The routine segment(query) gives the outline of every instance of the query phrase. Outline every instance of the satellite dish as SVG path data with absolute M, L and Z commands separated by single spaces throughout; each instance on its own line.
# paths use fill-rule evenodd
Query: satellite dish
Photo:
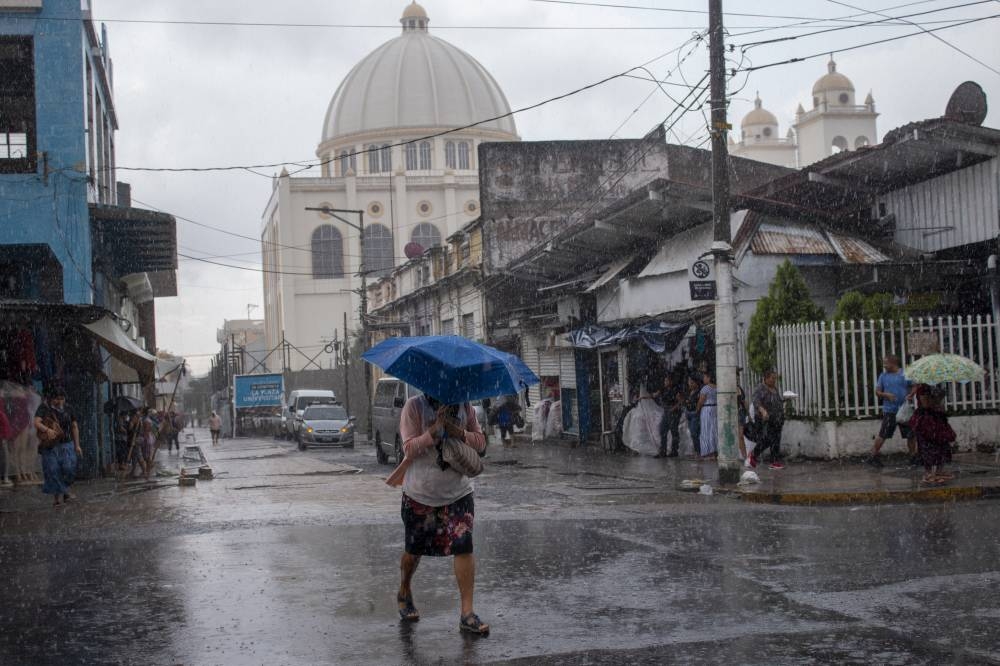
M 414 259 L 424 254 L 425 250 L 421 244 L 414 242 L 409 242 L 404 248 L 404 254 L 409 259 Z
M 950 120 L 978 126 L 982 124 L 986 117 L 988 108 L 986 94 L 978 83 L 971 81 L 966 81 L 959 85 L 949 99 L 944 116 Z

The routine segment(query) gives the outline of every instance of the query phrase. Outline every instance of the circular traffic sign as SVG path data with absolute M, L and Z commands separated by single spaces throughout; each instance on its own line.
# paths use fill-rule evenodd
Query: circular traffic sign
M 702 260 L 698 260 L 693 264 L 691 269 L 694 276 L 700 279 L 707 278 L 711 272 L 711 268 L 708 263 Z

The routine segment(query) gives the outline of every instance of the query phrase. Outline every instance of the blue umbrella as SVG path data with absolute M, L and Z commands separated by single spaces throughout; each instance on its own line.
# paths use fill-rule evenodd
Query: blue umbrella
M 387 339 L 364 353 L 361 358 L 445 404 L 454 404 L 477 399 L 518 393 L 525 388 L 539 382 L 538 377 L 516 356 L 459 336 L 423 336 Z

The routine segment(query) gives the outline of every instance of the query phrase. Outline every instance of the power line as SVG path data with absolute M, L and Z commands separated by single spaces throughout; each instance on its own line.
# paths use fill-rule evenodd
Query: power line
M 550 4 L 580 6 L 602 8 L 627 9 L 671 13 L 701 15 L 708 15 L 707 10 L 684 9 L 598 2 L 586 2 L 579 0 L 527 0 L 531 2 Z M 837 18 L 828 18 L 788 15 L 781 15 L 754 13 L 728 12 L 724 15 L 748 18 L 770 19 L 819 21 L 832 21 L 845 22 L 853 17 Z
M 827 20 L 835 20 L 833 19 L 815 19 L 786 24 L 785 26 L 771 27 L 765 27 L 759 26 L 746 32 L 731 34 L 730 37 L 738 37 L 775 30 L 803 28 L 807 26 L 816 26 Z M 921 5 L 939 1 L 940 0 L 916 0 L 916 1 L 904 3 L 882 8 L 876 11 L 889 11 Z M 840 20 L 853 19 L 865 15 L 867 12 L 860 14 L 855 14 L 839 17 Z M 730 26 L 729 29 L 741 29 Z
M 250 165 L 232 165 L 205 167 L 141 167 L 115 166 L 117 171 L 164 172 L 214 172 L 273 168 L 291 166 L 299 167 L 303 170 L 328 164 L 344 157 L 356 157 L 388 147 L 399 147 L 475 128 L 482 125 L 500 120 L 574 96 L 620 78 L 660 60 L 678 51 L 683 45 L 659 55 L 641 64 L 562 94 L 489 118 L 483 119 L 469 124 L 390 144 L 380 146 L 376 149 L 361 150 L 346 154 L 341 154 L 327 159 L 278 162 L 274 163 Z
M 950 28 L 962 26 L 996 18 L 1000 18 L 1000 13 L 988 16 L 972 19 L 953 24 L 898 36 L 831 50 L 827 50 L 809 55 L 745 68 L 740 71 L 750 72 L 786 64 L 801 62 L 823 56 L 846 52 L 871 46 L 883 44 Z
M 882 16 L 885 18 L 847 26 L 841 26 L 829 28 L 799 35 L 786 36 L 744 44 L 738 47 L 744 50 L 757 46 L 796 40 L 822 34 L 861 27 L 868 27 L 892 20 L 899 20 L 904 25 L 920 26 L 914 22 L 905 19 L 951 10 L 990 3 L 994 0 L 978 0 L 973 2 L 928 10 L 899 16 L 888 16 L 878 11 L 864 12 L 870 14 Z M 832 0 L 827 0 L 835 4 L 864 11 L 859 8 Z M 947 20 L 947 24 L 952 24 L 962 19 Z
M 1000 70 L 999 70 L 977 58 L 971 54 L 948 41 L 939 35 L 917 23 L 910 21 L 905 21 L 919 28 L 923 32 L 930 35 L 942 43 L 996 74 L 1000 75 Z M 859 10 L 859 8 L 837 0 L 826 0 L 837 5 Z M 970 3 L 956 7 L 962 7 L 974 4 L 983 4 L 983 2 L 989 2 L 991 0 L 984 0 L 982 2 Z M 868 13 L 884 16 L 884 14 L 874 11 Z

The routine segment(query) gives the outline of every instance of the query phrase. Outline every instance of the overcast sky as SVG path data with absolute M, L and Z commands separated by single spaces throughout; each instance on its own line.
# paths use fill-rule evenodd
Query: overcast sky
M 118 165 L 142 167 L 194 167 L 261 164 L 314 159 L 326 108 L 336 87 L 352 66 L 378 45 L 398 35 L 404 0 L 215 0 L 210 4 L 200 0 L 94 0 L 94 18 L 108 20 L 120 129 L 117 139 Z M 526 106 L 641 64 L 683 44 L 707 22 L 704 14 L 624 8 L 592 7 L 525 0 L 425 0 L 432 32 L 473 55 L 496 77 L 513 108 Z M 952 90 L 965 79 L 980 82 L 993 104 L 985 125 L 1000 127 L 1000 76 L 928 34 L 838 54 L 838 70 L 853 79 L 859 103 L 870 89 L 877 103 L 879 135 L 907 122 L 941 115 Z M 225 319 L 246 318 L 248 304 L 262 305 L 261 273 L 182 259 L 178 275 L 180 297 L 157 300 L 158 346 L 189 358 L 195 372 L 204 372 L 218 347 L 214 335 Z M 258 237 L 274 169 L 260 169 L 260 176 L 243 171 L 219 173 L 152 173 L 120 171 L 117 178 L 133 184 L 134 206 L 146 205 L 245 236 Z M 622 78 L 600 87 L 515 117 L 523 140 L 609 138 L 618 128 L 616 137 L 639 137 L 668 115 L 674 105 L 652 82 Z M 808 109 L 812 83 L 827 70 L 826 56 L 740 75 L 732 83 L 731 120 L 737 128 L 757 91 L 787 132 L 799 101 Z M 770 1 L 725 0 L 730 43 L 740 44 L 831 27 L 831 23 L 738 36 L 759 27 L 775 28 L 813 18 L 845 17 L 861 13 L 831 0 Z M 881 25 L 841 30 L 748 49 L 745 64 L 762 65 L 919 31 L 914 27 Z M 197 256 L 234 255 L 218 261 L 259 269 L 259 243 L 213 231 L 178 218 L 179 251 Z M 999 18 L 935 33 L 980 61 L 1000 70 Z M 367 25 L 387 27 L 262 27 L 113 22 L 109 19 Z M 935 21 L 1000 14 L 1000 2 L 994 1 L 911 18 L 933 29 Z M 611 0 L 605 3 L 699 11 L 707 8 L 707 0 Z M 707 68 L 707 49 L 699 46 L 670 81 L 697 81 Z M 690 113 L 675 128 L 679 138 L 696 145 L 705 135 L 702 114 Z M 966 4 L 959 0 L 931 0 L 888 11 L 896 16 Z M 904 0 L 847 0 L 861 9 L 876 10 L 904 4 Z M 656 61 L 649 69 L 661 78 L 677 67 L 677 53 Z M 538 27 L 667 28 L 672 29 L 506 30 L 497 26 Z M 783 18 L 760 18 L 738 14 L 772 14 Z M 741 49 L 735 50 L 731 67 L 739 64 Z M 677 99 L 683 88 L 666 87 Z M 855 21 L 879 19 L 869 14 Z

